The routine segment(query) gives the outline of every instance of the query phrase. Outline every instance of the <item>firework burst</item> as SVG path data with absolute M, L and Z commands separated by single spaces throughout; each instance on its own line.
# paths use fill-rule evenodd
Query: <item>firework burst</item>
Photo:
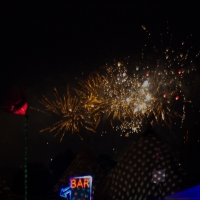
M 174 118 L 181 118 L 181 125 L 185 118 L 185 104 L 192 101 L 186 99 L 186 95 L 188 92 L 188 86 L 191 81 L 192 73 L 196 71 L 192 57 L 192 46 L 186 46 L 186 41 L 182 41 L 173 45 L 172 34 L 170 36 L 169 29 L 166 35 L 171 37 L 164 37 L 170 39 L 166 42 L 163 38 L 164 38 L 163 34 L 160 34 L 161 38 L 160 43 L 162 44 L 160 48 L 156 47 L 156 45 L 152 45 L 152 50 L 149 50 L 148 45 L 145 43 L 139 62 L 131 62 L 131 59 L 127 58 L 119 65 L 123 65 L 123 68 L 131 68 L 132 74 L 130 79 L 133 86 L 130 91 L 130 99 L 128 96 L 129 105 L 128 109 L 132 116 L 123 121 L 121 125 L 117 126 L 116 129 L 119 129 L 123 132 L 137 132 L 141 127 L 143 123 L 142 122 L 146 120 L 155 121 L 159 124 L 171 126 Z M 147 32 L 149 40 L 151 40 L 150 35 L 145 26 L 141 27 Z M 125 100 L 127 93 L 120 92 Z M 117 68 L 108 67 L 111 69 L 115 72 Z M 164 42 L 168 45 L 164 48 Z M 151 52 L 153 56 L 149 56 L 150 52 Z M 110 92 L 112 95 L 112 89 Z
M 94 132 L 100 120 L 108 119 L 115 130 L 119 130 L 126 135 L 135 132 L 140 132 L 145 121 L 156 122 L 157 124 L 166 125 L 170 127 L 173 123 L 173 118 L 180 118 L 181 125 L 185 118 L 185 106 L 188 101 L 186 97 L 192 75 L 196 70 L 192 57 L 192 46 L 187 44 L 190 38 L 186 38 L 186 41 L 174 42 L 172 35 L 167 27 L 166 34 L 159 34 L 160 42 L 153 43 L 150 33 L 145 26 L 141 26 L 147 34 L 149 43 L 145 43 L 142 49 L 141 57 L 137 60 L 133 60 L 130 56 L 121 61 L 116 61 L 112 64 L 105 64 L 106 73 L 94 73 L 88 76 L 87 80 L 79 80 L 79 89 L 75 89 L 76 95 L 72 97 L 68 91 L 66 96 L 60 97 L 55 88 L 55 101 L 50 101 L 44 96 L 40 103 L 44 105 L 47 110 L 61 117 L 61 120 L 56 123 L 51 127 L 44 130 L 52 131 L 57 130 L 56 136 L 59 132 L 64 131 L 61 138 L 62 139 L 66 131 L 79 132 L 81 126 Z M 197 58 L 200 55 L 196 54 Z
M 174 43 L 172 35 L 167 27 L 166 35 L 160 34 L 160 45 L 151 44 L 152 50 L 150 50 L 150 45 L 144 44 L 139 62 L 131 61 L 130 56 L 123 61 L 117 62 L 115 60 L 114 64 L 106 66 L 107 73 L 101 77 L 101 83 L 99 88 L 101 89 L 101 102 L 104 102 L 103 112 L 107 118 L 110 118 L 112 126 L 119 130 L 127 133 L 138 132 L 140 131 L 144 121 L 148 120 L 157 122 L 158 124 L 172 126 L 174 118 L 180 118 L 181 123 L 183 123 L 185 116 L 185 106 L 186 102 L 191 102 L 185 97 L 188 91 L 188 87 L 192 74 L 196 69 L 194 66 L 191 52 L 193 48 L 187 45 L 189 38 L 184 41 Z M 145 26 L 141 27 L 147 32 L 149 41 L 152 43 L 151 35 Z M 113 125 L 115 121 L 119 121 L 118 125 Z
M 54 94 L 55 100 L 51 101 L 47 98 L 48 97 L 43 96 L 43 99 L 39 101 L 46 109 L 46 111 L 48 111 L 60 116 L 61 119 L 57 122 L 53 124 L 53 125 L 42 130 L 40 132 L 47 131 L 51 132 L 56 131 L 55 137 L 58 133 L 62 132 L 62 135 L 60 140 L 62 140 L 66 132 L 79 132 L 81 128 L 82 127 L 93 132 L 95 132 L 95 127 L 96 127 L 98 123 L 98 119 L 93 117 L 89 115 L 87 111 L 83 106 L 80 100 L 77 96 L 71 96 L 69 92 L 69 88 L 67 91 L 67 94 L 62 97 L 60 97 L 58 93 L 56 88 L 54 88 Z

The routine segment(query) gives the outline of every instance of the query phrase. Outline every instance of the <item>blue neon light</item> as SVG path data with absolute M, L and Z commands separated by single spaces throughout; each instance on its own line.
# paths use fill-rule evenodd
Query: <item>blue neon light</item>
M 65 187 L 67 188 L 61 188 L 60 192 L 60 196 L 64 198 L 67 198 L 69 200 L 71 199 L 71 188 L 69 187 Z
M 172 195 L 165 197 L 166 200 L 175 200 L 173 199 L 180 200 L 187 200 L 185 199 L 189 200 L 187 199 L 192 200 L 200 200 L 200 185 L 190 188 L 187 189 L 183 191 L 181 191 Z

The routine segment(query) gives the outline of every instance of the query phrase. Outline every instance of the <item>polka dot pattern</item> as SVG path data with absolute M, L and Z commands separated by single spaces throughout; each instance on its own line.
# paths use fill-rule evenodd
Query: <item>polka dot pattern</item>
M 110 173 L 105 180 L 98 189 L 97 194 L 95 199 L 104 199 L 119 200 L 123 198 L 127 200 L 132 199 L 140 200 L 144 200 L 148 198 L 148 196 L 162 197 L 171 194 L 176 191 L 180 190 L 185 179 L 186 175 L 166 147 L 159 139 L 153 131 L 149 131 L 149 133 L 143 136 L 136 142 L 133 145 L 127 152 L 122 159 Z M 160 177 L 160 181 L 152 179 L 153 175 L 162 175 L 164 172 L 164 178 Z

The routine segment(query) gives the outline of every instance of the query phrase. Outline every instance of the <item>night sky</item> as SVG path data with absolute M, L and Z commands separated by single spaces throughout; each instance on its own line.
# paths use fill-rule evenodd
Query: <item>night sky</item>
M 165 30 L 166 21 L 169 21 L 170 26 L 170 31 L 179 38 L 183 37 L 189 34 L 193 33 L 193 38 L 194 48 L 198 50 L 200 44 L 199 33 L 200 7 L 196 4 L 182 2 L 169 4 L 169 2 L 151 3 L 137 3 L 133 2 L 125 3 L 91 3 L 93 4 L 75 2 L 61 1 L 52 3 L 48 1 L 32 2 L 14 2 L 8 1 L 0 4 L 1 10 L 0 24 L 1 29 L 0 56 L 0 89 L 1 99 L 7 98 L 9 89 L 21 86 L 25 89 L 30 106 L 37 108 L 42 108 L 38 102 L 41 98 L 43 94 L 51 98 L 54 86 L 58 88 L 61 93 L 64 93 L 68 84 L 72 87 L 76 85 L 76 77 L 81 79 L 84 75 L 94 71 L 105 65 L 107 61 L 111 62 L 115 59 L 121 59 L 128 55 L 133 56 L 140 55 L 140 51 L 146 37 L 144 32 L 140 26 L 145 25 L 153 33 L 158 33 Z M 77 153 L 83 145 L 83 143 L 76 134 L 68 133 L 60 144 L 59 136 L 54 138 L 54 133 L 45 132 L 41 133 L 39 131 L 55 122 L 55 116 L 50 117 L 42 113 L 29 109 L 28 142 L 28 160 L 31 162 L 41 162 L 48 165 L 57 154 L 68 148 Z M 23 130 L 24 118 L 21 116 L 0 112 L 0 167 L 16 167 L 23 166 L 23 152 L 24 144 Z M 200 140 L 199 131 L 199 117 L 198 113 L 199 107 L 198 87 L 193 86 L 195 96 L 190 97 L 194 103 L 186 108 L 186 121 L 183 130 L 176 128 L 167 131 L 157 127 L 156 131 L 162 132 L 161 137 L 166 143 L 170 149 L 174 150 L 183 144 L 183 136 L 188 129 L 192 143 Z M 93 152 L 97 155 L 101 152 L 107 153 L 115 159 L 119 159 L 125 150 L 130 146 L 137 136 L 133 135 L 128 138 L 119 136 L 112 132 L 102 137 L 98 134 L 84 133 Z M 197 69 L 197 80 L 199 71 Z M 113 148 L 117 150 L 115 154 Z

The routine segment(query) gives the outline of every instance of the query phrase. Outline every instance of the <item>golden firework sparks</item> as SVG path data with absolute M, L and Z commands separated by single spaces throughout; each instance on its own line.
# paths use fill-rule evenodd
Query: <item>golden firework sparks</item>
M 60 97 L 56 88 L 54 88 L 54 94 L 55 100 L 49 100 L 47 97 L 43 96 L 43 99 L 39 101 L 45 108 L 47 112 L 48 111 L 60 116 L 60 120 L 55 123 L 51 126 L 41 130 L 41 132 L 46 131 L 52 132 L 56 130 L 57 131 L 55 135 L 55 137 L 58 133 L 62 132 L 62 135 L 60 140 L 62 140 L 65 134 L 65 133 L 70 132 L 69 131 L 73 133 L 75 132 L 79 132 L 81 128 L 82 127 L 93 132 L 95 132 L 95 127 L 97 126 L 98 122 L 98 118 L 94 118 L 94 117 L 89 115 L 82 105 L 81 101 L 80 100 L 77 96 L 71 96 L 69 92 L 69 89 L 67 89 L 67 94 Z
M 152 43 L 151 34 L 145 26 L 141 26 L 146 33 L 151 44 L 145 43 L 139 61 L 135 61 L 128 57 L 119 62 L 114 61 L 113 64 L 106 65 L 106 74 L 94 73 L 88 76 L 86 80 L 79 80 L 80 89 L 75 89 L 77 96 L 71 96 L 68 91 L 66 96 L 60 97 L 55 88 L 55 100 L 51 101 L 44 96 L 41 102 L 47 110 L 61 116 L 61 120 L 56 123 L 51 127 L 47 128 L 46 130 L 52 131 L 57 129 L 57 134 L 62 130 L 66 131 L 78 132 L 82 126 L 89 130 L 94 131 L 100 120 L 109 120 L 112 127 L 128 135 L 134 132 L 140 132 L 145 120 L 155 121 L 159 124 L 165 124 L 169 126 L 173 123 L 174 118 L 181 118 L 182 124 L 186 116 L 185 107 L 186 102 L 191 102 L 186 99 L 186 95 L 190 81 L 192 72 L 196 72 L 190 52 L 193 46 L 186 47 L 187 41 L 181 41 L 179 46 L 177 41 L 174 43 L 168 28 L 166 34 L 160 34 L 160 46 L 157 41 L 156 44 Z M 199 53 L 195 55 L 199 57 Z
M 77 93 L 81 100 L 82 105 L 87 111 L 89 113 L 92 115 L 100 116 L 103 111 L 106 104 L 106 101 L 104 97 L 102 85 L 103 81 L 103 77 L 99 74 L 98 73 L 94 73 L 90 75 L 89 75 L 87 79 L 79 81 L 79 86 L 80 84 L 81 89 L 75 89 L 76 93 Z

